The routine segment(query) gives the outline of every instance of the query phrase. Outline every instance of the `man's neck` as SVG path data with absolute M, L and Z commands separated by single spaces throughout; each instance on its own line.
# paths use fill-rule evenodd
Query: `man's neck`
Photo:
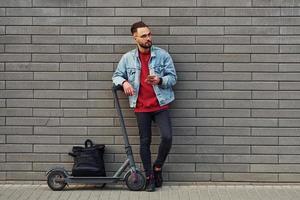
M 139 51 L 144 54 L 146 54 L 150 52 L 150 48 L 145 49 L 147 48 L 138 47 Z

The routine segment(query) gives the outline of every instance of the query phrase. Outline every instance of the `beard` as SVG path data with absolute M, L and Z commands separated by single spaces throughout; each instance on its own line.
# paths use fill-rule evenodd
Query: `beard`
M 139 44 L 142 48 L 147 49 L 151 48 L 152 44 L 152 42 L 150 41 L 148 41 L 144 44 Z

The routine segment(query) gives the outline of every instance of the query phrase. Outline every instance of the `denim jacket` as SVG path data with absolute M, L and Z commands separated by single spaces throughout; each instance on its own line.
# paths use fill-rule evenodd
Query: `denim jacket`
M 167 105 L 175 99 L 174 94 L 172 88 L 176 83 L 177 77 L 174 65 L 171 56 L 164 50 L 155 46 L 151 46 L 151 56 L 149 62 L 149 71 L 153 71 L 157 75 L 162 78 L 162 83 L 159 85 L 152 85 L 160 106 Z M 121 85 L 126 80 L 133 86 L 134 90 L 134 95 L 129 97 L 129 103 L 131 108 L 135 108 L 138 97 L 140 83 L 141 63 L 139 57 L 138 49 L 134 49 L 124 54 L 119 62 L 116 70 L 113 75 L 112 80 L 115 85 Z

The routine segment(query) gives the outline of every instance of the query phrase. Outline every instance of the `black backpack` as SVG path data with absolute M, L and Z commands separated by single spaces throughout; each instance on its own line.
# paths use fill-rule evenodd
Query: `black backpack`
M 72 170 L 72 176 L 106 176 L 105 167 L 103 158 L 105 147 L 105 145 L 94 145 L 92 141 L 88 139 L 84 142 L 85 147 L 79 146 L 73 146 L 72 150 L 72 154 L 71 152 L 68 154 L 74 158 L 74 164 Z

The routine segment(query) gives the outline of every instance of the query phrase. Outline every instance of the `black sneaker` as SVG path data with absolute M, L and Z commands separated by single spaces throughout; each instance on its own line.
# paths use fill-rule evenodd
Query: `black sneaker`
M 161 187 L 163 182 L 162 171 L 161 167 L 160 170 L 156 171 L 158 170 L 155 170 L 155 164 L 153 167 L 154 176 L 155 184 L 156 187 Z
M 155 191 L 155 183 L 153 174 L 149 175 L 151 176 L 146 177 L 146 183 L 145 190 L 149 192 L 151 192 Z

